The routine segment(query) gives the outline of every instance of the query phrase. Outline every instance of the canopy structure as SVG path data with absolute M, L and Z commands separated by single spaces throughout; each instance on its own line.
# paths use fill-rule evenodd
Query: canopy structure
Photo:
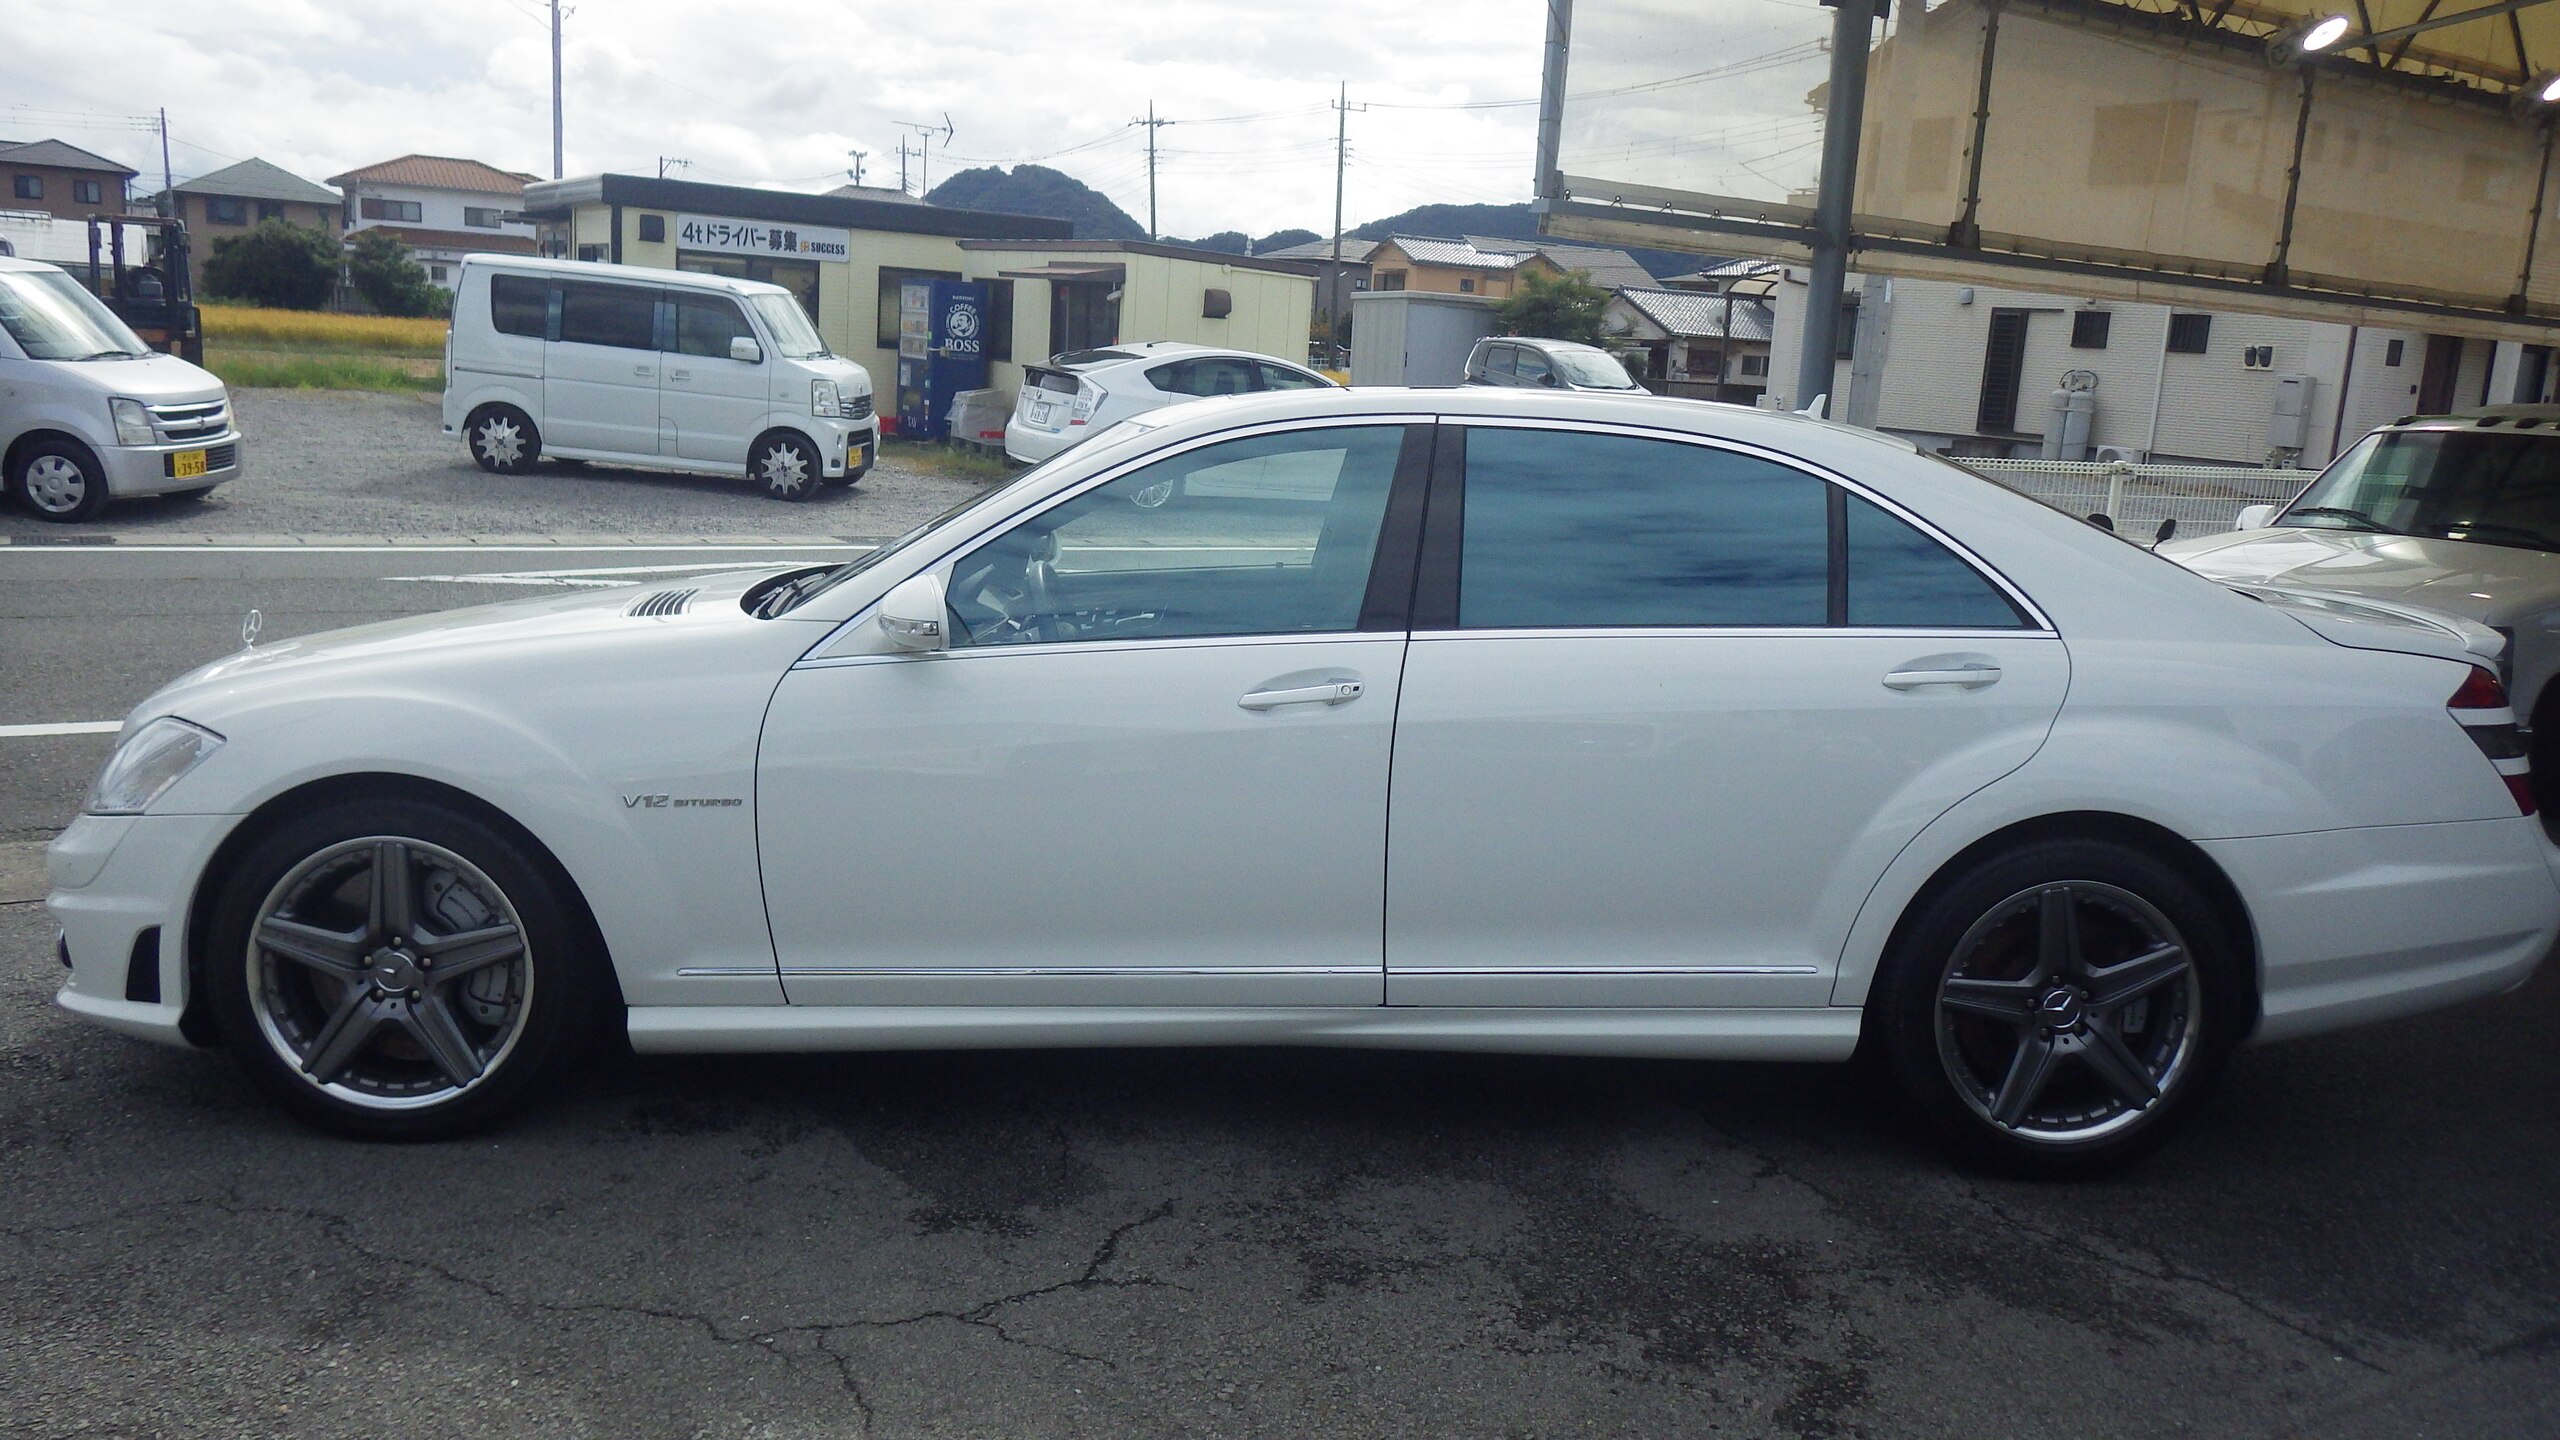
M 2046 288 L 2364 323 L 2423 324 L 2439 332 L 2549 343 L 2560 328 L 2560 240 L 2551 219 L 2554 121 L 2560 114 L 2560 0 L 1901 0 L 1838 0 L 1849 16 L 1793 0 L 1556 0 L 1563 22 L 1552 35 L 1539 183 L 1549 231 L 1576 238 L 1719 253 L 1814 259 L 1829 238 L 1863 271 L 2015 285 L 2042 271 Z M 1819 210 L 1826 156 L 1856 177 L 1833 224 Z M 1851 146 L 1825 118 L 1859 114 Z

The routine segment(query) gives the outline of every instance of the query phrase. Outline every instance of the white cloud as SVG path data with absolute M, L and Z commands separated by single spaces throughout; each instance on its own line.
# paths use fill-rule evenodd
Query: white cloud
M 848 148 L 868 150 L 868 181 L 895 183 L 900 122 L 952 120 L 957 136 L 929 161 L 937 179 L 968 163 L 1013 163 L 1084 145 L 1046 162 L 1103 190 L 1144 221 L 1144 131 L 1127 125 L 1152 102 L 1175 123 L 1160 130 L 1160 226 L 1170 234 L 1328 226 L 1333 207 L 1334 84 L 1379 107 L 1351 115 L 1350 224 L 1423 203 L 1527 199 L 1535 108 L 1430 109 L 1536 95 L 1544 18 L 1542 0 L 1381 0 L 1352 14 L 1229 0 L 1090 0 L 1036 7 L 996 0 L 728 0 L 577 0 L 566 23 L 567 170 L 650 173 L 661 155 L 691 160 L 693 178 L 817 189 L 841 177 Z M 0 0 L 0 139 L 60 138 L 132 163 L 158 188 L 158 141 L 129 118 L 166 105 L 179 179 L 255 154 L 315 180 L 410 151 L 472 156 L 510 169 L 550 173 L 550 65 L 545 0 L 449 0 L 423 7 L 372 0 Z

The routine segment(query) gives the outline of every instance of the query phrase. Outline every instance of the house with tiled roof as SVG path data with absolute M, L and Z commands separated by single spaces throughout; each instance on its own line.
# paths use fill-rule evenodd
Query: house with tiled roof
M 183 220 L 191 236 L 190 267 L 194 293 L 203 293 L 203 269 L 217 240 L 244 234 L 264 221 L 281 220 L 336 237 L 342 230 L 341 195 L 263 160 L 254 158 L 182 182 L 152 199 L 155 208 Z
M 1537 256 L 1564 272 L 1582 274 L 1590 284 L 1612 291 L 1630 287 L 1651 288 L 1659 284 L 1649 272 L 1625 250 L 1608 247 L 1572 245 L 1546 240 L 1525 240 L 1472 235 L 1464 237 L 1466 244 L 1482 252 Z
M 433 282 L 448 289 L 456 282 L 460 258 L 473 252 L 536 253 L 535 227 L 523 217 L 524 185 L 538 177 L 465 158 L 412 154 L 332 176 L 328 182 L 342 191 L 342 221 L 349 234 L 380 226 L 398 235 Z
M 1407 290 L 1504 298 L 1513 293 L 1524 267 L 1561 275 L 1562 269 L 1536 252 L 1535 246 L 1521 250 L 1481 248 L 1464 239 L 1400 235 L 1378 242 L 1368 256 L 1371 290 L 1388 292 Z
M 138 173 L 132 168 L 56 139 L 29 141 L 0 141 L 0 193 L 0 209 L 79 219 L 95 213 L 123 213 L 127 210 L 126 183 Z
M 1729 291 L 1719 294 L 1657 286 L 1618 288 L 1609 299 L 1604 321 L 1613 344 L 1645 352 L 1649 382 L 1664 393 L 1755 405 L 1767 388 L 1775 309 L 1767 297 Z

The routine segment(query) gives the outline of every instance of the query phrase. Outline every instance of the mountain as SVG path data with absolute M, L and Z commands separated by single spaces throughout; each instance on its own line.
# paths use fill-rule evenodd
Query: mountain
M 1383 240 L 1394 234 L 1456 238 L 1470 234 L 1526 241 L 1551 239 L 1539 233 L 1536 214 L 1529 204 L 1425 205 L 1360 226 L 1346 233 L 1363 239 Z M 1724 257 L 1619 246 L 1657 279 L 1694 273 L 1704 265 Z M 1586 244 L 1595 242 L 1560 241 L 1565 244 Z
M 1063 219 L 1073 223 L 1075 239 L 1145 239 L 1145 229 L 1102 193 L 1059 171 L 1035 164 L 1020 164 L 1008 172 L 1000 165 L 963 170 L 935 186 L 925 198 L 930 203 L 941 206 Z
M 1248 253 L 1248 237 L 1241 231 L 1222 231 L 1209 236 L 1175 243 L 1232 254 L 1267 254 L 1273 250 L 1322 238 L 1316 232 L 1300 229 L 1285 229 L 1251 240 Z

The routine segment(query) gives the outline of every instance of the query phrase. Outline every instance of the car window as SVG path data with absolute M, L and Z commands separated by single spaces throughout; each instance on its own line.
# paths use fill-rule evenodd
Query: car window
M 1314 388 L 1330 388 L 1330 383 L 1321 377 L 1295 370 L 1285 366 L 1269 362 L 1256 362 L 1263 390 L 1290 390 Z
M 971 551 L 955 564 L 948 587 L 954 647 L 1033 643 L 1340 631 L 1355 629 L 1404 432 L 1402 426 L 1376 425 L 1285 432 L 1213 444 L 1147 465 L 1033 516 Z
M 674 296 L 676 353 L 694 356 L 729 358 L 733 338 L 755 339 L 755 334 L 736 303 L 724 297 L 677 292 Z
M 1507 378 L 1514 374 L 1514 347 L 1502 345 L 1486 346 L 1483 362 L 1483 373 L 1489 376 Z
M 1772 462 L 1703 446 L 1619 436 L 1487 427 L 1467 432 L 1458 619 L 1463 628 L 1634 626 L 1821 626 L 1828 618 L 1829 549 L 1826 481 Z
M 1254 363 L 1237 357 L 1211 356 L 1170 363 L 1148 370 L 1148 378 L 1159 390 L 1196 397 L 1249 393 L 1256 388 Z
M 1536 384 L 1549 376 L 1550 368 L 1547 359 L 1541 352 L 1525 347 L 1506 347 L 1514 355 L 1514 365 L 1517 376 L 1523 384 Z
M 544 337 L 547 329 L 550 283 L 531 276 L 498 274 L 492 276 L 490 286 L 491 323 L 499 333 L 540 339 Z
M 2560 436 L 2465 429 L 2388 432 L 2369 436 L 2317 478 L 2277 522 L 2282 525 L 2401 533 L 2544 550 L 2560 550 Z
M 1920 530 L 1863 498 L 1852 495 L 1845 498 L 1846 624 L 1861 627 L 2020 628 L 2029 623 L 2007 595 L 1977 569 Z
M 560 339 L 567 342 L 638 349 L 655 349 L 654 319 L 657 291 L 623 285 L 569 284 L 562 287 Z

